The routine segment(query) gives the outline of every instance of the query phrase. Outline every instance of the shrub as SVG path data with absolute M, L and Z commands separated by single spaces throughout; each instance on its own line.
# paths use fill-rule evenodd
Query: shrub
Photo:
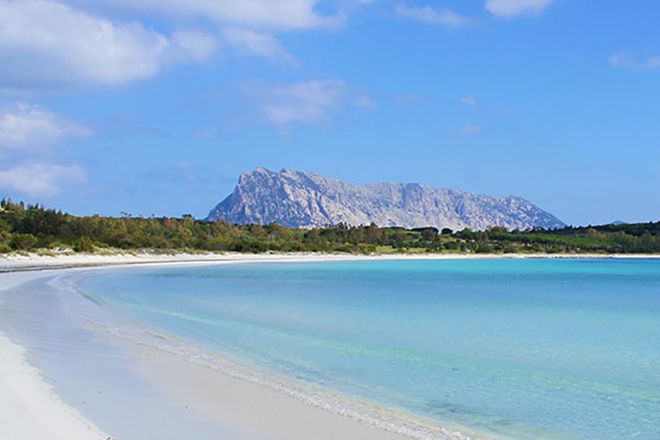
M 84 236 L 77 240 L 73 246 L 73 250 L 76 252 L 90 252 L 88 253 L 94 252 L 95 248 L 95 247 L 92 241 L 89 237 Z
M 10 246 L 15 250 L 26 250 L 31 248 L 37 243 L 38 239 L 31 234 L 14 234 L 10 242 Z

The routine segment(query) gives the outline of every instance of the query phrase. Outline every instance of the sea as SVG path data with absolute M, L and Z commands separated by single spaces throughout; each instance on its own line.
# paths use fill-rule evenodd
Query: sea
M 486 259 L 372 260 L 310 262 L 272 262 L 193 266 L 163 266 L 95 271 L 77 280 L 76 289 L 86 297 L 141 327 L 200 354 L 207 364 L 240 365 L 260 379 L 311 403 L 345 412 L 389 429 L 410 428 L 411 437 L 441 437 L 413 426 L 451 427 L 450 432 L 465 430 L 467 437 L 527 439 L 660 439 L 660 260 L 646 259 Z M 379 407 L 378 417 L 358 413 Z M 420 420 L 421 425 L 406 424 L 405 420 Z M 342 402 L 361 402 L 352 407 Z

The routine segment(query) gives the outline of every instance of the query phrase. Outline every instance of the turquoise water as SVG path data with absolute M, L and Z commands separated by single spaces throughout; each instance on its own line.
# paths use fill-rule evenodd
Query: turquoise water
M 451 260 L 241 264 L 206 267 L 148 268 L 103 272 L 80 281 L 80 289 L 95 300 L 155 329 L 266 370 L 437 420 L 515 438 L 660 439 L 660 260 Z

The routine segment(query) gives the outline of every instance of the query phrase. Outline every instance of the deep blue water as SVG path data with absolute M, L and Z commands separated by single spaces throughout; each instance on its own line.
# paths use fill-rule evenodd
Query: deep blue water
M 145 268 L 103 272 L 82 280 L 79 287 L 93 299 L 158 330 L 266 370 L 435 419 L 516 438 L 660 439 L 660 260 L 579 260 L 472 260 L 372 261 L 244 264 L 202 267 Z

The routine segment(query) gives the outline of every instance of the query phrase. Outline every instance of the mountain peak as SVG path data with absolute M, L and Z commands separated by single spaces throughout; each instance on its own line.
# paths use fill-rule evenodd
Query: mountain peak
M 439 189 L 416 183 L 382 183 L 358 185 L 299 170 L 283 169 L 278 172 L 260 167 L 242 174 L 234 191 L 210 212 L 208 221 L 224 220 L 236 223 L 277 223 L 292 227 L 312 227 L 339 224 L 360 225 L 374 223 L 383 226 L 400 226 L 408 228 L 430 226 L 460 230 L 466 228 L 482 230 L 492 226 L 502 226 L 512 229 L 525 229 L 534 227 L 551 228 L 563 227 L 564 223 L 525 199 L 512 195 L 501 198 L 443 188 Z

